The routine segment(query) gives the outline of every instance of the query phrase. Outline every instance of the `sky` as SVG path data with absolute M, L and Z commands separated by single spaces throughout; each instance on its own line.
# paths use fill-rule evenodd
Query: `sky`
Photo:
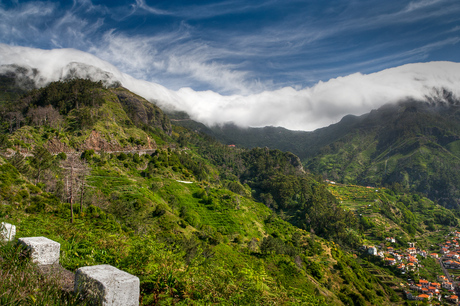
M 325 94 L 339 83 L 348 84 L 352 80 L 362 82 L 360 78 L 375 79 L 372 74 L 406 64 L 439 61 L 460 62 L 460 0 L 287 0 L 165 1 L 159 0 L 107 1 L 85 0 L 63 1 L 38 1 L 0 0 L 0 43 L 18 50 L 22 47 L 45 50 L 65 50 L 76 55 L 80 51 L 98 58 L 114 66 L 121 74 L 131 76 L 143 84 L 150 83 L 173 96 L 171 103 L 192 113 L 195 118 L 210 124 L 233 120 L 243 126 L 278 125 L 293 129 L 311 130 L 337 121 L 348 113 L 360 114 L 384 102 L 370 102 L 367 93 L 354 92 L 341 103 L 334 92 Z M 354 83 L 336 94 L 342 94 L 356 87 Z M 324 91 L 320 99 L 313 97 L 320 88 Z M 431 64 L 428 74 L 440 70 Z M 455 79 L 458 69 L 452 72 Z

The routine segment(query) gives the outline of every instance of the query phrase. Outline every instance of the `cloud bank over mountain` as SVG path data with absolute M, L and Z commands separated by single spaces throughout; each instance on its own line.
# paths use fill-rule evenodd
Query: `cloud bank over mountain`
M 29 75 L 39 87 L 49 82 L 64 79 L 70 76 L 86 77 L 96 80 L 102 79 L 107 83 L 118 82 L 130 90 L 156 103 L 163 108 L 186 111 L 194 119 L 208 125 L 222 124 L 230 121 L 242 127 L 251 126 L 279 126 L 296 130 L 313 130 L 339 121 L 344 115 L 351 114 L 357 115 L 365 113 L 386 103 L 396 102 L 408 98 L 423 100 L 429 97 L 437 97 L 440 90 L 444 89 L 453 93 L 456 98 L 460 98 L 460 63 L 446 62 L 435 62 L 410 64 L 370 74 L 357 73 L 323 82 L 319 82 L 312 86 L 301 89 L 286 87 L 275 90 L 245 95 L 224 95 L 211 91 L 196 91 L 190 88 L 182 88 L 176 91 L 171 90 L 159 84 L 140 80 L 119 71 L 115 66 L 88 53 L 72 49 L 63 49 L 45 50 L 0 44 L 0 65 L 17 65 L 37 69 L 38 73 Z M 0 68 L 0 73 L 12 68 L 4 67 Z

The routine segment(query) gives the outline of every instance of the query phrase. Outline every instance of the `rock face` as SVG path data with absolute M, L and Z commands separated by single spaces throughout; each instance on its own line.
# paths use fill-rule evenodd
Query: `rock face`
M 99 132 L 93 130 L 82 146 L 82 150 L 89 150 L 93 149 L 95 151 L 120 151 L 123 149 L 122 148 L 118 142 L 114 140 L 110 141 L 110 142 L 105 139 Z
M 73 153 L 76 151 L 75 150 L 66 144 L 62 142 L 56 137 L 54 137 L 47 142 L 45 146 L 51 154 L 56 154 L 61 152 L 68 153 Z
M 154 140 L 147 137 L 147 145 L 129 146 L 122 147 L 116 140 L 108 141 L 102 136 L 100 132 L 93 130 L 83 144 L 80 149 L 82 150 L 93 150 L 97 152 L 100 151 L 108 152 L 125 151 L 153 150 L 157 148 L 157 146 Z
M 151 126 L 163 130 L 166 134 L 171 135 L 172 129 L 170 121 L 166 114 L 159 108 L 155 105 L 147 101 L 143 98 L 132 93 L 126 90 L 118 88 L 118 89 L 112 90 L 117 96 L 123 107 L 125 111 L 128 115 L 135 125 L 139 127 L 140 125 Z
M 95 304 L 107 306 L 139 306 L 140 284 L 139 278 L 109 265 L 98 265 L 79 268 L 76 272 L 75 277 L 75 292 L 91 296 L 94 300 Z

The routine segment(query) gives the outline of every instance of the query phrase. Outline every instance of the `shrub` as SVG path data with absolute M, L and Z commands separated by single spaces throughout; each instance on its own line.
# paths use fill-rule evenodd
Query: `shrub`
M 127 159 L 129 157 L 124 153 L 123 152 L 121 153 L 117 156 L 118 160 L 123 161 Z

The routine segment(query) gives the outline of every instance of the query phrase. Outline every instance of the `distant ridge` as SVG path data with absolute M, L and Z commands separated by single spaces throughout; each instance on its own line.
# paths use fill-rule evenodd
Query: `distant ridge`
M 282 128 L 268 127 L 243 129 L 230 124 L 219 127 L 208 128 L 191 121 L 172 122 L 176 125 L 182 125 L 208 134 L 227 144 L 235 144 L 242 147 L 267 147 L 291 152 L 299 156 L 310 171 L 341 183 L 380 186 L 390 186 L 397 184 L 399 188 L 425 194 L 432 199 L 447 207 L 459 207 L 460 203 L 460 112 L 460 103 L 449 91 L 441 90 L 439 100 L 433 99 L 422 101 L 408 100 L 393 104 L 388 104 L 361 116 L 347 115 L 339 122 L 313 132 L 291 131 Z

